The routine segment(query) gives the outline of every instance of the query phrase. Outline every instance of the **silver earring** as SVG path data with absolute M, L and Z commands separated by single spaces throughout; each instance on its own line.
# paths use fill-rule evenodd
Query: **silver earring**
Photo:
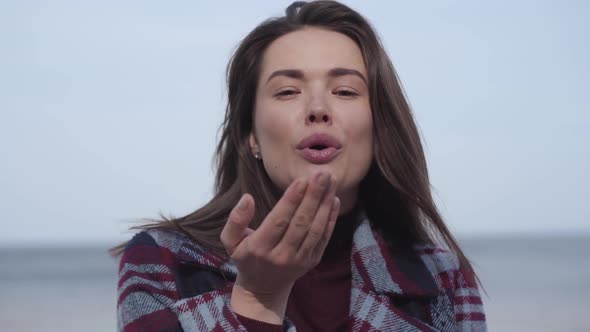
M 259 160 L 260 159 L 261 159 L 260 153 L 259 152 L 255 152 L 254 157 Z

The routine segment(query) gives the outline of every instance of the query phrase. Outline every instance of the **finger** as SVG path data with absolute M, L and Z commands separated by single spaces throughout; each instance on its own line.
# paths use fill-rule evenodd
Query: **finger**
M 314 254 L 319 255 L 318 260 L 322 257 L 325 250 L 329 242 L 332 235 L 338 218 L 341 205 L 339 197 L 334 197 L 332 201 L 333 201 L 331 210 L 329 220 L 326 226 L 326 229 L 323 235 L 323 238 L 318 242 L 314 251 Z
M 248 194 L 244 194 L 236 206 L 232 210 L 226 223 L 221 233 L 220 238 L 229 255 L 232 255 L 237 245 L 241 242 L 244 237 L 250 233 L 248 227 L 252 220 L 254 215 L 254 199 Z
M 281 198 L 267 216 L 253 235 L 260 246 L 269 250 L 276 246 L 283 236 L 289 225 L 290 221 L 301 202 L 308 187 L 308 181 L 305 179 L 297 179 L 289 186 Z
M 336 184 L 332 178 L 331 184 L 325 196 L 324 196 L 312 223 L 297 253 L 299 257 L 306 259 L 312 256 L 315 248 L 324 236 L 327 225 L 330 219 L 330 214 L 333 206 L 336 189 Z
M 330 175 L 324 172 L 319 172 L 314 178 L 313 182 L 310 183 L 301 203 L 295 212 L 283 237 L 275 249 L 280 251 L 287 250 L 294 253 L 298 251 L 304 238 L 308 231 L 316 214 L 321 201 L 330 184 L 331 179 Z

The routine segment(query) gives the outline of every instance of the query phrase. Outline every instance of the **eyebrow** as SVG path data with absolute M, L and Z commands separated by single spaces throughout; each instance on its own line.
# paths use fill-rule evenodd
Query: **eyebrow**
M 292 78 L 301 80 L 305 78 L 303 71 L 295 69 L 284 69 L 282 70 L 278 70 L 273 72 L 267 79 L 266 84 L 273 78 L 279 76 L 284 76 Z M 368 85 L 366 78 L 358 71 L 354 69 L 351 69 L 338 67 L 332 69 L 328 71 L 328 77 L 338 77 L 348 75 L 352 75 L 357 76 L 360 78 Z

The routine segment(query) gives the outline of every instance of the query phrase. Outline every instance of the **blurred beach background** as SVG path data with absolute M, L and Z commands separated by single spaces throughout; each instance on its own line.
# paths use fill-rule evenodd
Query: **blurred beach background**
M 281 14 L 290 1 L 210 2 L 102 1 L 98 2 L 2 0 L 0 10 L 0 331 L 115 331 L 117 262 L 105 253 L 109 247 L 131 238 L 132 220 L 157 217 L 159 213 L 180 216 L 194 211 L 210 197 L 213 181 L 212 160 L 218 128 L 224 118 L 224 69 L 237 43 L 263 19 Z M 464 0 L 434 1 L 350 1 L 343 1 L 369 19 L 379 33 L 404 86 L 424 140 L 434 194 L 444 218 L 475 265 L 488 295 L 482 293 L 490 331 L 590 331 L 590 219 L 590 130 L 590 45 L 588 40 L 590 3 L 583 1 L 517 1 L 472 2 Z

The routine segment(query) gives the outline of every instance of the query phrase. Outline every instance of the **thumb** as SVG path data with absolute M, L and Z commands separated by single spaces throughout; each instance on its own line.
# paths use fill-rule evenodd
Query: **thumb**
M 241 198 L 236 206 L 232 210 L 220 236 L 221 241 L 229 255 L 231 256 L 237 246 L 242 240 L 243 238 L 253 232 L 248 227 L 253 218 L 255 209 L 253 198 L 248 194 L 244 194 Z

